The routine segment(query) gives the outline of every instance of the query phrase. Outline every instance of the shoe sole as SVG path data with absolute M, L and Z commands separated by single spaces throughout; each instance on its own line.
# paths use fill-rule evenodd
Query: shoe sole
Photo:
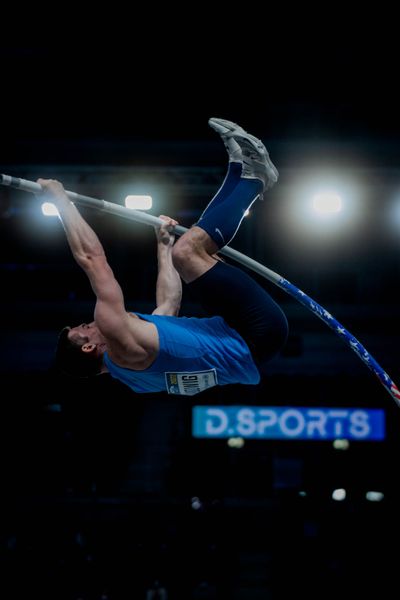
M 268 153 L 263 143 L 259 139 L 252 135 L 247 133 L 244 129 L 235 123 L 227 120 L 216 118 L 210 118 L 208 122 L 212 128 L 214 124 L 218 126 L 217 132 L 221 135 L 232 137 L 235 139 L 247 140 L 259 154 Z M 223 132 L 220 128 L 225 127 L 227 131 Z

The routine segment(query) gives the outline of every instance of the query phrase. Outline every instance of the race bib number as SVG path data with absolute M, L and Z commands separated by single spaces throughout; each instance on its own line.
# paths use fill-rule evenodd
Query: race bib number
M 191 396 L 217 385 L 217 378 L 215 369 L 198 372 L 165 372 L 167 389 L 169 394 L 187 395 Z

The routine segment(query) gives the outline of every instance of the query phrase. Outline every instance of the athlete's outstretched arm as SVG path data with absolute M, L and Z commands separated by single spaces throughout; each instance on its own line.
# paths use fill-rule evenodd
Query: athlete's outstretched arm
M 102 246 L 95 232 L 83 218 L 75 206 L 67 196 L 61 183 L 55 180 L 38 179 L 38 183 L 42 186 L 44 192 L 57 206 L 70 248 L 76 261 L 88 276 L 93 290 L 97 298 L 95 316 L 105 335 L 109 331 L 114 332 L 123 328 L 121 321 L 127 318 L 122 291 L 108 263 Z
M 172 262 L 172 249 L 175 237 L 171 232 L 171 228 L 178 224 L 177 221 L 160 214 L 160 218 L 165 222 L 161 227 L 156 228 L 158 265 L 158 274 L 156 288 L 156 308 L 152 314 L 177 316 L 181 305 L 182 289 L 181 279 Z

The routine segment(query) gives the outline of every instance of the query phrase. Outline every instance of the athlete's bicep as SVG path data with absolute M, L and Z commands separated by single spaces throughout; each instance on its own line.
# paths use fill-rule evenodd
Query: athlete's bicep
M 119 337 L 126 327 L 127 313 L 126 314 L 124 299 L 121 287 L 115 278 L 111 268 L 105 259 L 101 258 L 93 261 L 87 271 L 94 293 L 95 292 L 97 299 L 94 316 L 96 323 L 105 337 Z
M 94 315 L 95 321 L 101 332 L 106 338 L 116 340 L 122 342 L 129 333 L 129 317 L 127 313 L 123 302 L 113 302 L 109 299 L 105 300 L 98 297 L 96 304 Z

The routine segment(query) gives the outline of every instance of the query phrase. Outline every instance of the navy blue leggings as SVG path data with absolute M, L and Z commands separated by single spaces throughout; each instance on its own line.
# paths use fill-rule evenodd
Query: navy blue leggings
M 261 286 L 245 272 L 240 269 L 222 262 L 217 262 L 210 270 L 188 285 L 190 290 L 210 316 L 222 316 L 228 324 L 240 334 L 249 346 L 255 361 L 260 368 L 282 348 L 286 341 L 288 333 L 288 323 L 285 315 L 279 306 Z
M 262 192 L 263 187 L 260 179 L 249 179 L 241 177 L 242 169 L 242 163 L 230 162 L 227 174 L 221 187 L 217 193 L 207 206 L 195 225 L 206 231 L 220 249 L 232 240 L 240 226 L 246 212 Z

